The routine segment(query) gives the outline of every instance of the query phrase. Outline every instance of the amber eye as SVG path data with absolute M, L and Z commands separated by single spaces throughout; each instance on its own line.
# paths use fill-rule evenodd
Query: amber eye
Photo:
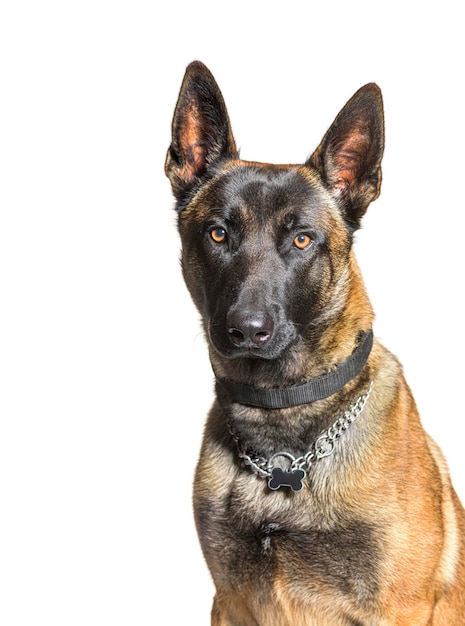
M 212 238 L 214 242 L 219 244 L 224 242 L 226 238 L 226 232 L 223 228 L 219 227 L 216 227 L 210 231 L 211 238 Z
M 298 249 L 303 250 L 309 247 L 312 242 L 311 238 L 308 235 L 301 233 L 294 238 L 293 243 Z

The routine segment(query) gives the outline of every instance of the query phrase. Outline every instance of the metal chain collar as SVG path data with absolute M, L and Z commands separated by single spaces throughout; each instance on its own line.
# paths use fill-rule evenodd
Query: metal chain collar
M 290 452 L 280 451 L 274 454 L 268 459 L 258 456 L 250 456 L 245 451 L 241 451 L 239 437 L 230 429 L 231 434 L 238 448 L 239 456 L 247 467 L 261 477 L 270 479 L 268 485 L 273 490 L 283 486 L 291 487 L 293 491 L 300 491 L 305 474 L 317 460 L 330 456 L 334 452 L 336 442 L 348 429 L 355 420 L 362 412 L 371 393 L 373 385 L 373 380 L 366 393 L 361 395 L 333 424 L 318 437 L 305 455 L 296 458 Z M 288 470 L 284 471 L 274 465 L 274 460 L 281 456 L 290 460 Z

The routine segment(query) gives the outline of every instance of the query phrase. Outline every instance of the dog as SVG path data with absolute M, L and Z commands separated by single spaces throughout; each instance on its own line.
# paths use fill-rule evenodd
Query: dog
M 384 132 L 383 96 L 375 83 L 364 85 L 344 106 L 312 155 L 302 165 L 278 165 L 240 160 L 224 99 L 211 72 L 196 60 L 187 67 L 172 121 L 172 138 L 164 166 L 174 194 L 181 245 L 182 276 L 201 317 L 215 379 L 215 399 L 207 420 L 194 482 L 194 516 L 200 543 L 216 589 L 211 615 L 212 626 L 465 626 L 465 512 L 452 486 L 443 454 L 423 429 L 414 400 L 397 359 L 372 334 L 374 314 L 353 251 L 353 238 L 369 205 L 380 193 Z

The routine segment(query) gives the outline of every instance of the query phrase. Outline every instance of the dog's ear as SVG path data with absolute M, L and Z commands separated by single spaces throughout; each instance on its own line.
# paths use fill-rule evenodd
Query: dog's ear
M 174 114 L 172 125 L 172 141 L 167 154 L 164 171 L 170 180 L 174 195 L 181 202 L 195 185 L 202 181 L 208 174 L 209 168 L 221 160 L 238 157 L 226 107 L 218 85 L 207 67 L 198 61 L 194 61 L 187 67 Z
M 379 196 L 381 181 L 381 163 L 384 145 L 384 121 L 381 91 L 376 84 L 370 83 L 359 89 L 339 113 L 316 150 L 307 162 L 308 165 L 317 169 L 331 195 L 336 199 L 350 228 L 354 230 L 360 226 L 360 220 L 365 213 L 369 203 Z

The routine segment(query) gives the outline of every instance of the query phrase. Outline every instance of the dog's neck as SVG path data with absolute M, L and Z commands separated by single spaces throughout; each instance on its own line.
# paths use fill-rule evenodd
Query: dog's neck
M 337 365 L 335 369 L 309 380 L 290 386 L 265 388 L 236 382 L 226 378 L 216 377 L 217 392 L 225 391 L 233 403 L 237 403 L 249 406 L 270 409 L 276 409 L 289 408 L 314 402 L 328 397 L 340 391 L 343 387 L 360 373 L 366 363 L 373 345 L 373 334 L 370 330 L 364 333 L 355 349 L 349 357 Z

